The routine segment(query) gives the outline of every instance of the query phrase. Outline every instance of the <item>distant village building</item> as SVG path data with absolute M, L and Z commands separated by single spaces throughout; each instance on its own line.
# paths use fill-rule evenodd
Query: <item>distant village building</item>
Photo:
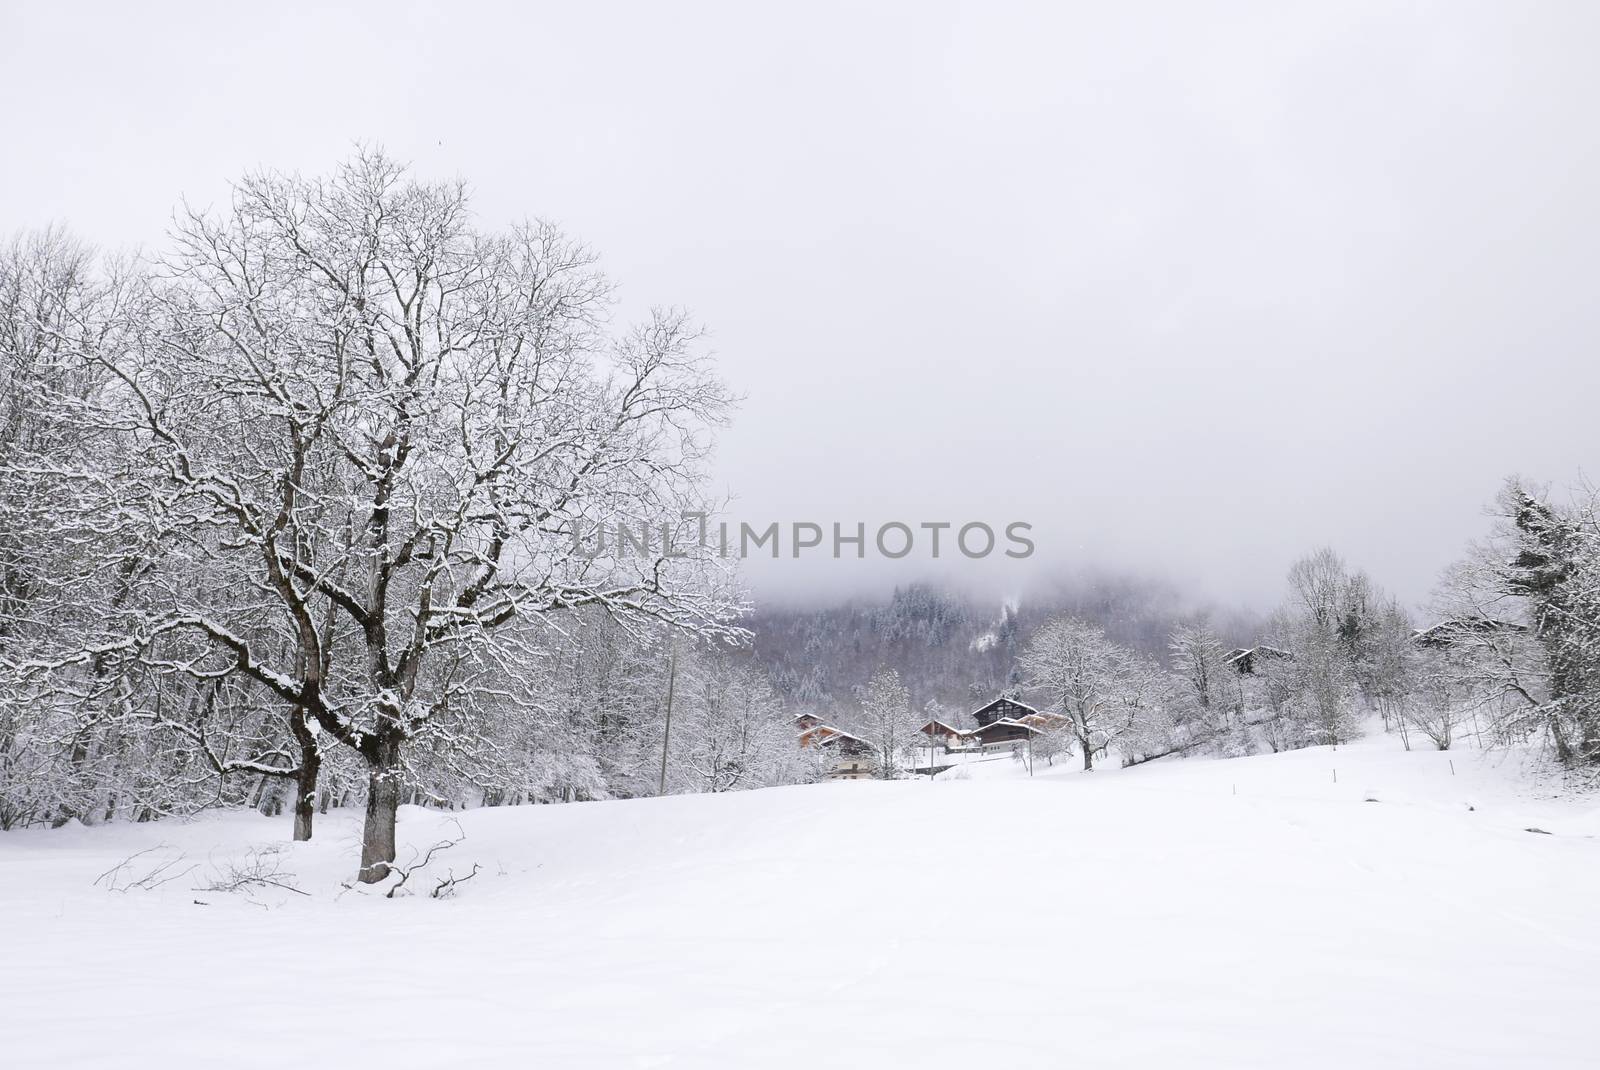
M 1236 648 L 1225 655 L 1224 662 L 1239 675 L 1256 675 L 1271 661 L 1294 658 L 1291 652 L 1264 644 L 1249 648 Z
M 922 731 L 937 741 L 941 741 L 948 750 L 983 750 L 1025 742 L 1041 732 L 1049 731 L 1067 723 L 1067 718 L 1059 713 L 1041 711 L 1025 703 L 1009 698 L 1001 697 L 990 701 L 973 712 L 972 717 L 978 726 L 968 730 L 960 730 L 936 719 L 923 726 Z
M 1432 648 L 1445 648 L 1454 646 L 1467 639 L 1505 632 L 1523 632 L 1527 630 L 1525 625 L 1482 616 L 1469 616 L 1444 620 L 1428 628 L 1418 630 L 1412 634 L 1412 640 L 1422 646 Z
M 822 719 L 813 714 L 807 713 L 802 713 L 795 716 L 793 721 L 795 730 L 802 735 L 802 745 L 805 745 L 804 735 L 809 732 L 821 727 L 826 727 Z
M 798 735 L 798 743 L 801 748 L 817 747 L 826 750 L 834 760 L 828 774 L 830 779 L 864 779 L 871 776 L 875 767 L 874 749 L 868 742 L 848 732 L 823 722 L 821 718 L 804 712 L 793 719 Z
M 940 719 L 930 719 L 918 729 L 930 740 L 922 768 L 936 770 L 948 767 L 935 758 L 936 752 L 976 752 L 1015 747 L 1042 733 L 1068 724 L 1068 719 L 1060 713 L 1041 711 L 1025 703 L 1007 698 L 995 698 L 971 714 L 978 727 L 966 731 Z M 870 743 L 823 720 L 815 714 L 803 713 L 793 719 L 800 748 L 825 748 L 834 759 L 828 774 L 830 779 L 862 779 L 872 776 L 876 768 L 877 754 Z
M 1047 731 L 1062 728 L 1070 723 L 1070 719 L 1065 714 L 1047 711 L 1042 711 L 1027 716 L 1021 719 L 1020 723 L 1028 726 L 1039 732 Z
M 991 722 L 971 731 L 968 735 L 984 748 L 1000 745 L 1027 741 L 1037 734 L 1037 729 L 1022 721 L 1003 718 Z
M 919 731 L 928 736 L 934 744 L 942 745 L 949 749 L 958 749 L 964 744 L 967 733 L 945 722 L 935 719 L 921 726 Z
M 830 734 L 816 744 L 829 750 L 835 755 L 835 762 L 829 774 L 830 778 L 852 780 L 870 778 L 876 767 L 875 749 L 868 742 L 854 735 L 827 725 Z
M 993 700 L 973 712 L 972 716 L 980 729 L 998 720 L 1020 721 L 1031 715 L 1037 715 L 1040 711 L 1026 704 L 1012 699 L 1001 697 Z

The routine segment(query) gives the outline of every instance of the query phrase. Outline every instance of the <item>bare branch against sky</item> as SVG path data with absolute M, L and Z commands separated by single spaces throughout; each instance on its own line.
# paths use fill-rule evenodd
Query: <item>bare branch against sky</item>
M 752 5 L 306 5 L 290 12 L 208 5 L 8 4 L 0 9 L 0 91 L 5 97 L 0 231 L 61 222 L 102 245 L 158 243 L 177 198 L 220 203 L 229 180 L 259 165 L 322 174 L 358 140 L 380 144 L 427 177 L 467 176 L 486 222 L 546 216 L 593 244 L 630 295 L 680 302 L 711 327 L 722 373 L 747 399 L 720 441 L 716 473 L 738 516 L 761 520 L 1032 522 L 1039 553 L 1025 564 L 996 561 L 983 578 L 1004 587 L 1032 570 L 1100 566 L 1163 574 L 1209 596 L 1264 605 L 1277 598 L 1290 560 L 1329 543 L 1413 601 L 1482 526 L 1482 508 L 1507 472 L 1564 483 L 1593 468 L 1600 326 L 1594 250 L 1600 243 L 1597 5 L 1447 2 L 1427 4 L 1143 4 L 1028 10 L 981 5 L 792 5 L 785 14 Z M 757 595 L 845 590 L 931 571 L 928 560 L 840 562 L 751 560 Z

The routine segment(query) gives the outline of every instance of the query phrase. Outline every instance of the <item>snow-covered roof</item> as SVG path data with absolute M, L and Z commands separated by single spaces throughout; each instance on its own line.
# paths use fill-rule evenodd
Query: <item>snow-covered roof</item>
M 1012 699 L 1001 696 L 990 700 L 984 703 L 977 708 L 974 713 L 980 712 L 1000 702 L 1006 702 L 1034 713 L 1040 712 L 1030 705 L 1017 699 Z
M 801 736 L 815 736 L 819 744 L 825 744 L 841 738 L 850 740 L 864 744 L 868 742 L 855 735 L 837 727 L 823 722 L 818 723 L 801 730 Z
M 976 736 L 980 736 L 985 732 L 1001 726 L 1018 727 L 1032 733 L 1039 731 L 1036 727 L 1023 721 L 1006 718 L 1000 718 L 981 728 L 975 729 L 965 734 Z
M 1449 645 L 1468 635 L 1479 635 L 1502 631 L 1525 631 L 1526 627 L 1519 623 L 1482 616 L 1445 619 L 1427 628 L 1414 631 L 1411 637 L 1413 641 L 1430 646 L 1440 646 Z
M 1224 663 L 1234 667 L 1241 663 L 1250 665 L 1257 654 L 1270 658 L 1293 658 L 1292 652 L 1265 644 L 1260 644 L 1249 648 L 1236 648 L 1228 652 L 1224 657 Z

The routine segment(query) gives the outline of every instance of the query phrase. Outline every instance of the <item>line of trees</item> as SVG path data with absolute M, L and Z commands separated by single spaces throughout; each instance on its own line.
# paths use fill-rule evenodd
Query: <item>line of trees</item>
M 1588 487 L 1560 506 L 1513 478 L 1497 498 L 1494 531 L 1443 577 L 1423 627 L 1363 571 L 1352 569 L 1332 550 L 1320 550 L 1294 563 L 1288 574 L 1289 598 L 1264 626 L 1264 641 L 1240 660 L 1202 619 L 1173 630 L 1166 665 L 1108 638 L 1103 629 L 1083 620 L 1059 617 L 1037 630 L 1019 656 L 1024 692 L 1061 718 L 1034 740 L 1036 757 L 1081 754 L 1084 770 L 1114 749 L 1126 764 L 1196 750 L 1237 754 L 1348 742 L 1374 715 L 1409 748 L 1418 740 L 1442 750 L 1453 746 L 1466 726 L 1484 747 L 1547 742 L 1557 760 L 1572 767 L 1600 764 L 1600 500 Z

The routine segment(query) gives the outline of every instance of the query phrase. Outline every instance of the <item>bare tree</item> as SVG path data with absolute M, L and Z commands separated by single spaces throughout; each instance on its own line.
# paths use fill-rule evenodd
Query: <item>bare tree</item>
M 682 314 L 662 311 L 617 337 L 605 331 L 610 290 L 586 248 L 538 222 L 493 235 L 472 228 L 462 185 L 418 183 L 379 151 L 363 151 L 324 181 L 264 173 L 244 179 L 220 217 L 185 209 L 149 286 L 132 342 L 92 357 L 116 383 L 94 412 L 127 457 L 121 471 L 82 474 L 79 483 L 105 494 L 127 482 L 139 491 L 120 513 L 127 531 L 161 538 L 166 552 L 118 634 L 101 634 L 56 664 L 118 658 L 197 680 L 241 676 L 285 709 L 306 754 L 323 745 L 349 747 L 367 767 L 367 807 L 359 879 L 381 881 L 395 858 L 395 826 L 410 742 L 446 732 L 471 733 L 486 691 L 523 678 L 539 656 L 539 624 L 589 606 L 632 628 L 655 622 L 722 640 L 742 637 L 730 621 L 739 601 L 707 576 L 683 513 L 704 508 L 697 489 L 709 433 L 730 402 L 697 350 L 698 333 Z M 648 553 L 594 552 L 582 544 L 595 525 L 624 523 L 657 536 Z M 207 577 L 202 588 L 179 580 L 190 573 Z
M 1337 744 L 1353 737 L 1357 729 L 1356 708 L 1363 667 L 1370 662 L 1370 649 L 1379 625 L 1384 599 L 1365 572 L 1350 569 L 1332 549 L 1321 549 L 1295 562 L 1289 572 L 1290 600 L 1269 622 L 1272 643 L 1293 653 L 1273 669 L 1277 683 L 1288 687 L 1273 719 L 1274 747 Z
M 861 709 L 860 733 L 873 749 L 875 756 L 875 776 L 884 779 L 895 779 L 905 769 L 916 748 L 924 743 L 927 737 L 920 732 L 921 720 L 897 671 L 883 668 L 875 674 L 859 694 Z
M 109 378 L 98 358 L 124 342 L 130 276 L 125 264 L 102 257 L 59 227 L 20 236 L 0 249 L 0 825 L 87 818 L 105 803 L 108 787 L 137 767 L 123 762 L 103 729 L 103 718 L 87 714 L 91 704 L 110 705 L 126 694 L 126 684 L 101 664 L 91 703 L 61 702 L 42 692 L 23 668 L 50 634 L 72 623 L 58 594 L 69 590 L 81 597 L 94 588 L 84 546 L 87 529 L 60 533 L 55 520 L 63 498 L 52 474 L 89 463 L 109 445 L 107 437 L 81 419 L 82 410 Z M 123 586 L 132 565 L 123 562 L 119 575 Z
M 1457 729 L 1472 717 L 1477 700 L 1470 683 L 1471 675 L 1460 662 L 1472 655 L 1468 652 L 1446 648 L 1433 651 L 1418 651 L 1411 681 L 1398 706 L 1398 716 L 1406 728 L 1418 731 L 1439 750 L 1449 750 L 1455 740 Z
M 1169 644 L 1172 669 L 1183 681 L 1194 708 L 1194 720 L 1202 731 L 1212 733 L 1223 732 L 1230 726 L 1233 712 L 1238 705 L 1237 673 L 1227 665 L 1224 645 L 1211 628 L 1203 622 L 1181 625 L 1172 633 Z
M 1082 758 L 1084 771 L 1092 771 L 1095 754 L 1102 753 L 1151 714 L 1159 675 L 1145 659 L 1109 639 L 1101 628 L 1070 618 L 1056 618 L 1038 629 L 1019 660 L 1030 687 L 1045 692 L 1068 720 Z
M 696 791 L 721 792 L 773 783 L 783 762 L 797 749 L 786 724 L 782 723 L 782 708 L 764 674 L 747 660 L 736 661 L 722 652 L 701 650 L 680 661 L 679 706 L 674 721 L 674 780 Z
M 1404 731 L 1409 722 L 1402 713 L 1409 697 L 1419 684 L 1422 666 L 1419 646 L 1414 637 L 1415 630 L 1409 614 L 1395 600 L 1390 600 L 1381 609 L 1365 644 L 1356 671 L 1359 686 L 1379 711 L 1386 730 L 1396 724 Z

